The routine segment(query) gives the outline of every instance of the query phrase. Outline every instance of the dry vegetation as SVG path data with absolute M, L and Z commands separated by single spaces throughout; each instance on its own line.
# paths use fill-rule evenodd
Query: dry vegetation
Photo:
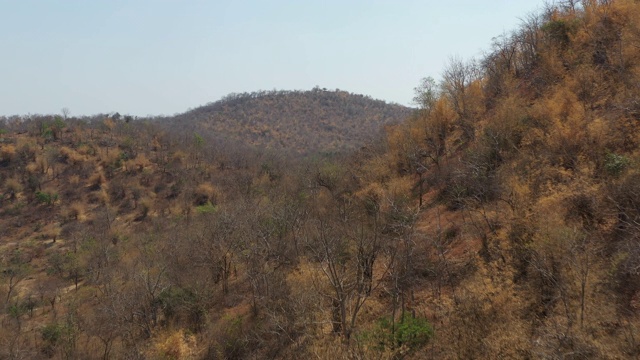
M 186 129 L 178 130 L 163 123 L 107 117 L 84 119 L 43 116 L 4 119 L 0 129 L 0 358 L 207 359 L 277 358 L 421 359 L 432 358 L 618 359 L 640 357 L 640 169 L 640 3 L 622 0 L 613 2 L 567 2 L 530 17 L 513 34 L 499 38 L 481 61 L 452 60 L 440 85 L 426 79 L 416 95 L 422 107 L 409 121 L 385 128 L 385 138 L 347 156 L 291 159 L 276 151 L 256 151 Z
M 395 104 L 390 104 L 361 95 L 352 94 L 345 91 L 321 89 L 317 87 L 309 91 L 263 91 L 251 93 L 231 94 L 221 100 L 192 110 L 167 120 L 175 127 L 184 128 L 185 126 L 204 136 L 243 142 L 244 144 L 281 150 L 296 154 L 313 154 L 319 152 L 340 152 L 357 149 L 379 135 L 382 126 L 399 123 L 411 114 L 412 109 Z

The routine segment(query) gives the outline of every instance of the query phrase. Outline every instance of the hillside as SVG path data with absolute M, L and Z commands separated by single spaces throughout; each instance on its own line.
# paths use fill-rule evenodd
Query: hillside
M 231 94 L 218 101 L 189 111 L 169 119 L 172 125 L 179 128 L 186 127 L 206 137 L 212 136 L 253 146 L 285 150 L 295 153 L 307 154 L 317 152 L 330 152 L 352 150 L 379 136 L 382 126 L 401 122 L 411 114 L 413 109 L 338 90 L 333 91 L 318 88 L 308 91 L 266 91 L 238 94 Z
M 0 358 L 205 359 L 623 359 L 640 357 L 640 85 L 640 2 L 629 0 L 598 2 L 565 2 L 528 17 L 518 29 L 497 39 L 481 60 L 452 59 L 439 84 L 427 78 L 417 92 L 422 107 L 403 123 L 385 126 L 382 140 L 342 156 L 288 158 L 278 151 L 230 146 L 229 139 L 203 138 L 193 129 L 178 130 L 153 121 L 126 121 L 112 117 L 91 120 L 51 115 L 3 119 L 0 127 Z

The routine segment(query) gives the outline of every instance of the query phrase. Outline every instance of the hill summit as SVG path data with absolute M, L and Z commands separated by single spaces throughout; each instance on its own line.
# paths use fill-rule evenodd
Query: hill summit
M 413 109 L 397 104 L 392 104 L 366 96 L 339 90 L 329 90 L 317 87 L 308 91 L 286 91 L 278 90 L 247 93 L 232 93 L 218 101 L 202 106 L 171 118 L 170 123 L 183 129 L 188 129 L 206 136 L 212 136 L 255 146 L 289 150 L 299 153 L 328 152 L 347 150 L 357 148 L 378 134 L 382 126 L 397 123 L 405 119 L 412 113 Z

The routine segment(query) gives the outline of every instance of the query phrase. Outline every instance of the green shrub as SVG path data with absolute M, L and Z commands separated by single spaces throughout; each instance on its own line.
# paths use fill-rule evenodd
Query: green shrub
M 384 318 L 379 320 L 372 334 L 364 334 L 363 338 L 369 338 L 375 340 L 376 344 L 375 346 L 380 350 L 388 349 L 393 350 L 403 348 L 407 351 L 411 351 L 416 350 L 427 343 L 433 336 L 433 329 L 426 318 L 414 317 L 410 315 L 404 315 L 399 321 L 394 324 L 389 318 Z
M 616 177 L 622 174 L 624 170 L 629 166 L 630 160 L 626 156 L 613 153 L 608 153 L 605 157 L 604 167 L 607 173 L 612 176 Z
M 213 213 L 216 211 L 216 207 L 217 206 L 213 205 L 210 201 L 203 205 L 201 205 L 196 207 L 196 211 L 199 213 L 205 214 L 209 213 Z
M 199 299 L 197 294 L 190 290 L 177 287 L 170 287 L 159 294 L 158 302 L 165 316 L 169 320 L 179 321 L 187 325 L 192 332 L 199 332 L 203 328 L 206 322 L 206 311 Z
M 63 358 L 72 358 L 69 356 L 72 352 L 74 340 L 77 330 L 72 323 L 66 322 L 64 323 L 52 323 L 47 325 L 41 329 L 41 337 L 43 341 L 41 351 L 49 357 L 53 357 L 56 353 L 56 350 L 63 350 Z
M 398 346 L 406 345 L 410 348 L 415 348 L 424 345 L 433 335 L 433 329 L 426 319 L 422 318 L 416 318 L 409 316 L 405 316 L 398 324 L 395 334 L 394 340 Z
M 49 192 L 44 192 L 38 191 L 34 194 L 36 195 L 36 199 L 40 202 L 50 206 L 55 204 L 54 203 L 58 200 L 58 196 L 59 197 L 57 193 Z
M 52 323 L 45 326 L 41 331 L 42 340 L 48 343 L 55 345 L 60 339 L 62 334 L 63 326 L 56 323 Z

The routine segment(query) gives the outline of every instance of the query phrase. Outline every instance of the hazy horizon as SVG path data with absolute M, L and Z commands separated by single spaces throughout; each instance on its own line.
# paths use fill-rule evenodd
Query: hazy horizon
M 231 2 L 211 1 L 84 1 L 76 0 L 44 2 L 32 0 L 13 1 L 0 0 L 0 31 L 8 35 L 0 39 L 4 55 L 0 60 L 4 73 L 0 88 L 0 115 L 59 113 L 65 107 L 77 116 L 111 112 L 140 116 L 176 114 L 215 101 L 228 94 L 266 90 L 309 90 L 316 86 L 333 90 L 338 89 L 404 105 L 411 105 L 413 89 L 425 75 L 437 78 L 452 55 L 467 59 L 489 49 L 492 38 L 515 29 L 523 17 L 543 6 L 541 1 L 502 1 L 481 3 L 468 0 L 442 3 L 433 1 L 317 2 L 272 1 L 267 4 L 259 1 Z

